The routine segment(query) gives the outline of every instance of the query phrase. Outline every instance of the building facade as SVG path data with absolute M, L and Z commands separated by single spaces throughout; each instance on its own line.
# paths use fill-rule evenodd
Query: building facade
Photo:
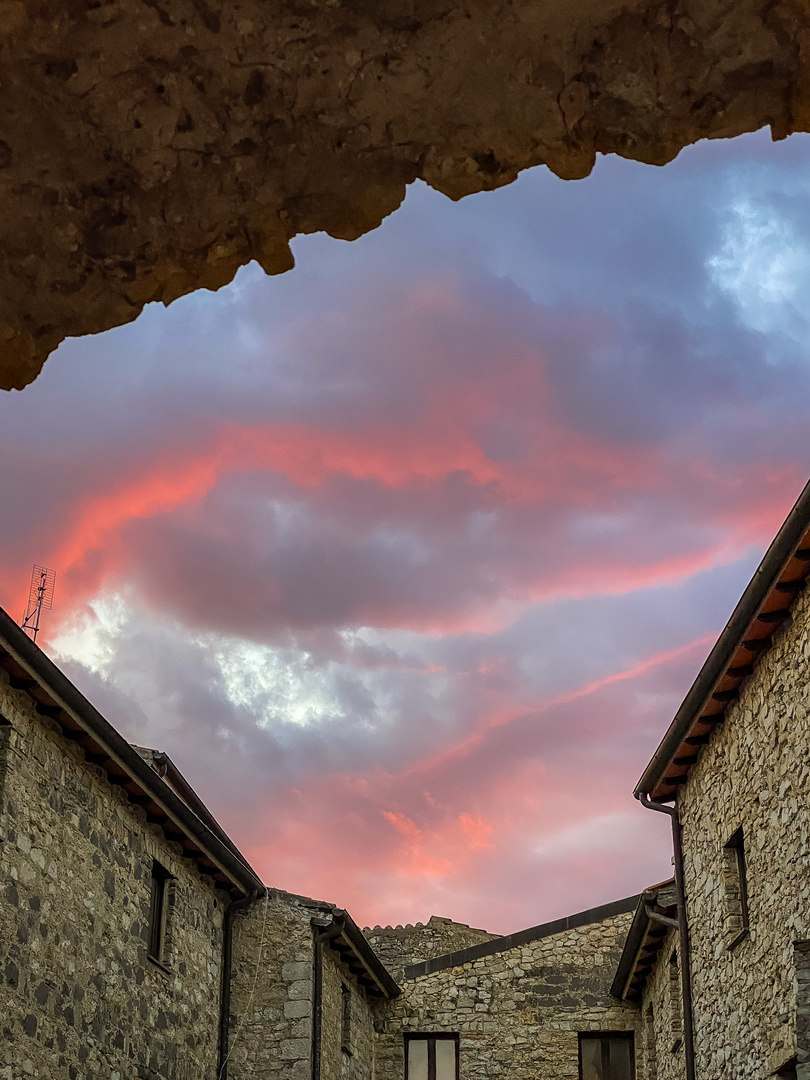
M 644 896 L 613 991 L 639 1005 L 649 1045 L 645 1079 L 794 1077 L 809 1080 L 810 950 L 810 596 L 805 588 L 810 562 L 810 502 L 806 489 L 762 562 L 635 791 L 643 801 L 674 808 L 682 881 L 680 899 L 675 882 Z M 684 949 L 678 924 L 680 903 L 687 933 L 687 971 L 691 1001 L 691 1047 L 683 1013 Z

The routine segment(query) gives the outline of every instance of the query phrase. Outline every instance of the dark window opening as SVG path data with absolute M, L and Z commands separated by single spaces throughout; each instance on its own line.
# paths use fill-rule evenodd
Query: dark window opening
M 723 849 L 726 917 L 726 929 L 729 946 L 735 944 L 749 929 L 747 873 L 743 830 L 741 826 L 730 838 Z
M 2 794 L 6 774 L 8 767 L 9 752 L 11 740 L 12 727 L 9 721 L 0 712 L 0 794 Z
M 172 875 L 157 860 L 152 863 L 148 952 L 149 958 L 160 964 L 165 964 L 167 957 L 167 943 L 169 896 L 169 888 L 173 880 Z
M 781 1080 L 797 1080 L 797 1057 L 794 1056 L 777 1069 L 773 1075 Z
M 436 1033 L 434 1034 L 409 1034 L 405 1036 L 405 1080 L 459 1080 L 459 1036 L 455 1033 Z
M 634 1080 L 635 1075 L 634 1062 L 634 1041 L 632 1032 L 618 1033 L 579 1033 L 579 1080 Z
M 341 1039 L 342 1051 L 352 1054 L 352 997 L 350 987 L 345 984 L 341 984 L 342 1006 L 342 1030 Z

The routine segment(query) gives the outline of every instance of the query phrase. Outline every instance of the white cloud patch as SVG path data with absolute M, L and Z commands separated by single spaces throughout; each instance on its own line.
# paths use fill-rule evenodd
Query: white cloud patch
M 810 248 L 805 237 L 798 231 L 782 200 L 755 194 L 738 198 L 731 204 L 721 252 L 708 261 L 709 274 L 719 286 L 732 294 L 739 305 L 742 319 L 753 329 L 763 333 L 785 331 L 786 309 L 802 302 L 810 283 Z M 806 189 L 801 197 L 808 198 Z

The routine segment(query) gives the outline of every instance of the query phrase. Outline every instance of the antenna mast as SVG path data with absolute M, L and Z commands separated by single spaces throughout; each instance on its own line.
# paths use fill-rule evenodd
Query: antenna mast
M 35 642 L 40 628 L 40 619 L 43 608 L 52 609 L 56 572 L 45 567 L 34 564 L 32 574 L 27 609 L 21 624 L 22 628 Z

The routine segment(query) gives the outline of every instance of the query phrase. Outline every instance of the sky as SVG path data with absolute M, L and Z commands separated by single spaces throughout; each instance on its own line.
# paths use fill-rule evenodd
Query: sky
M 561 182 L 545 169 L 530 170 L 507 188 L 454 203 L 418 182 L 379 229 L 352 244 L 318 235 L 295 240 L 296 270 L 274 279 L 245 266 L 230 287 L 147 308 L 132 325 L 62 344 L 31 388 L 0 396 L 0 605 L 20 618 L 34 561 L 57 571 L 56 593 L 38 642 L 128 740 L 168 752 L 268 885 L 338 903 L 362 925 L 425 921 L 434 913 L 503 934 L 634 893 L 671 875 L 668 821 L 639 807 L 631 792 L 772 537 L 810 475 L 807 405 L 810 388 L 810 136 L 777 143 L 760 134 L 690 147 L 663 170 L 609 157 L 581 182 Z

